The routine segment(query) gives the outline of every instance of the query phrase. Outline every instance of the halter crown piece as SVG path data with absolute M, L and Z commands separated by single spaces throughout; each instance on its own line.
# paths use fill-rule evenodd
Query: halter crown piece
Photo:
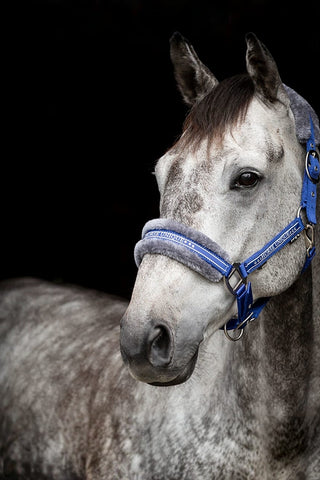
M 137 267 L 145 254 L 162 254 L 180 262 L 198 273 L 211 282 L 217 282 L 224 278 L 225 285 L 232 295 L 236 296 L 238 312 L 237 316 L 229 320 L 223 328 L 228 340 L 237 341 L 242 337 L 245 326 L 250 322 L 257 319 L 270 297 L 260 298 L 253 302 L 251 283 L 248 278 L 251 273 L 260 268 L 274 255 L 288 244 L 296 240 L 303 231 L 305 235 L 306 245 L 306 260 L 301 273 L 307 269 L 315 254 L 315 245 L 316 203 L 317 195 L 316 186 L 320 178 L 319 153 L 317 147 L 320 142 L 320 134 L 318 118 L 310 105 L 299 95 L 289 87 L 285 86 L 290 101 L 296 124 L 296 134 L 300 143 L 306 144 L 306 157 L 301 198 L 301 202 L 295 219 L 291 222 L 277 235 L 258 251 L 241 263 L 229 264 L 229 256 L 221 247 L 204 234 L 192 228 L 170 219 L 160 218 L 147 222 L 143 229 L 142 238 L 136 245 L 134 254 Z M 238 330 L 237 336 L 230 336 L 228 330 Z M 305 220 L 302 219 L 302 211 L 305 212 Z

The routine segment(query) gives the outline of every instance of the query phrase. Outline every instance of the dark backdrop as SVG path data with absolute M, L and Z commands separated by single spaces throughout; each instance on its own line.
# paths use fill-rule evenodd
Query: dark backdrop
M 4 83 L 3 137 L 1 167 L 1 214 L 2 220 L 0 270 L 1 278 L 30 275 L 57 281 L 73 282 L 130 297 L 136 272 L 132 252 L 143 225 L 147 220 L 158 216 L 158 193 L 152 173 L 155 162 L 176 139 L 186 112 L 177 92 L 171 69 L 168 39 L 177 29 L 192 42 L 201 58 L 219 79 L 245 71 L 245 50 L 244 33 L 253 30 L 268 47 L 277 61 L 283 81 L 305 96 L 318 112 L 320 111 L 319 82 L 317 67 L 319 56 L 318 23 L 319 1 L 309 1 L 305 5 L 271 0 L 217 1 L 163 0 L 82 0 L 76 1 L 50 0 L 2 3 L 5 33 L 2 75 Z

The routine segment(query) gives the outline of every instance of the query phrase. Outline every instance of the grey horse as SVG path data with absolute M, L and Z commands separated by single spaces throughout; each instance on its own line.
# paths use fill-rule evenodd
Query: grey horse
M 247 322 L 239 341 L 228 341 L 221 328 L 238 315 L 236 298 L 224 285 L 221 275 L 208 273 L 208 267 L 171 250 L 152 248 L 142 252 L 131 302 L 74 286 L 56 285 L 33 279 L 12 280 L 2 284 L 0 300 L 0 392 L 0 479 L 25 480 L 290 480 L 320 480 L 320 262 L 317 254 L 309 266 L 304 267 L 314 248 L 315 223 L 307 223 L 305 208 L 299 208 L 306 162 L 305 145 L 310 134 L 309 113 L 313 119 L 316 143 L 320 141 L 316 115 L 306 101 L 282 83 L 275 62 L 266 48 L 252 33 L 247 36 L 247 73 L 220 82 L 199 59 L 192 46 L 178 33 L 171 39 L 171 55 L 179 88 L 186 103 L 191 107 L 181 138 L 157 163 L 156 175 L 161 196 L 159 220 L 182 226 L 182 232 L 198 232 L 196 237 L 220 247 L 219 255 L 235 265 L 265 246 L 296 216 L 306 228 L 250 275 L 253 301 L 270 298 L 255 321 Z M 239 324 L 235 333 L 226 332 L 229 339 L 237 339 Z

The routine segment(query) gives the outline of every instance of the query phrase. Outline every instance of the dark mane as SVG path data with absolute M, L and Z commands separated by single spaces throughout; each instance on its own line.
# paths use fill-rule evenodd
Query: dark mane
M 201 100 L 193 106 L 185 121 L 183 130 L 184 134 L 178 143 L 182 146 L 196 146 L 205 138 L 214 139 L 222 139 L 227 127 L 232 128 L 238 123 L 244 120 L 249 105 L 253 97 L 255 88 L 253 82 L 248 74 L 240 74 L 224 80 L 220 83 Z

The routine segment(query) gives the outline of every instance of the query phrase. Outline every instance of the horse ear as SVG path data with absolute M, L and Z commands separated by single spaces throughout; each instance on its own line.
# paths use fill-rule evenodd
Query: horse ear
M 257 92 L 263 99 L 273 103 L 277 100 L 284 104 L 284 105 L 289 108 L 290 102 L 281 80 L 276 63 L 267 48 L 258 39 L 253 33 L 248 33 L 246 36 L 247 50 L 246 57 L 247 71 L 254 83 Z
M 177 32 L 173 34 L 170 40 L 170 54 L 174 69 L 175 76 L 179 89 L 186 104 L 190 106 L 201 99 L 218 84 L 218 81 L 208 68 L 201 62 L 192 46 L 180 33 Z

